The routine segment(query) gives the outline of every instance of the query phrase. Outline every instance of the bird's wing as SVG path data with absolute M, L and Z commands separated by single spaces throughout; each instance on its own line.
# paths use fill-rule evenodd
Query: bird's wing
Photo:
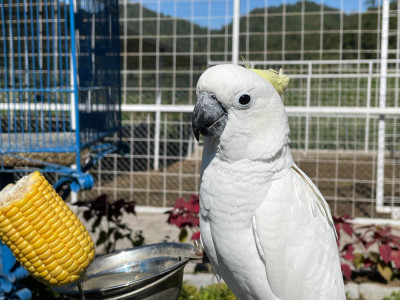
M 255 213 L 253 223 L 255 239 L 258 246 L 260 255 L 265 263 L 268 280 L 274 293 L 281 299 L 287 300 L 314 299 L 345 299 L 344 288 L 332 218 L 326 201 L 312 182 L 299 168 L 295 166 L 282 178 L 274 181 L 264 202 Z
M 319 190 L 307 175 L 295 164 L 293 164 L 292 169 L 296 171 L 311 190 L 314 193 L 315 197 L 310 197 L 309 202 L 310 200 L 310 205 L 313 212 L 313 215 L 316 216 L 315 209 L 316 208 L 318 208 L 320 212 L 324 215 L 327 221 L 331 227 L 337 239 L 337 233 L 335 228 L 334 223 L 330 210 L 329 206 L 326 201 L 324 197 Z

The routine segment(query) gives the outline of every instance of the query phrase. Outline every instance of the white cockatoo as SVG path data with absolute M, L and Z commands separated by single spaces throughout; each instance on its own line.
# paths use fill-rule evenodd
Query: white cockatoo
M 198 140 L 200 134 L 204 135 L 204 145 L 201 172 L 200 197 L 200 222 L 201 242 L 213 267 L 239 299 L 281 299 L 286 300 L 345 299 L 345 294 L 333 221 L 326 201 L 312 181 L 294 163 L 289 147 L 289 129 L 287 117 L 280 95 L 287 85 L 288 78 L 280 72 L 249 69 L 235 65 L 217 65 L 206 70 L 199 79 L 197 86 L 197 100 L 192 117 L 193 133 Z

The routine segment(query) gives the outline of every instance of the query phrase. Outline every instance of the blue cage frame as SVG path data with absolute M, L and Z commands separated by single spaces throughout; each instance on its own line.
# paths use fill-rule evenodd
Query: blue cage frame
M 44 172 L 55 172 L 61 174 L 61 179 L 55 183 L 55 189 L 69 181 L 71 189 L 75 191 L 92 188 L 94 179 L 84 172 L 94 163 L 105 154 L 118 150 L 118 145 L 105 143 L 103 138 L 121 130 L 120 55 L 118 12 L 118 0 L 0 0 L 0 173 L 26 172 L 40 168 Z M 84 150 L 86 157 L 81 157 Z

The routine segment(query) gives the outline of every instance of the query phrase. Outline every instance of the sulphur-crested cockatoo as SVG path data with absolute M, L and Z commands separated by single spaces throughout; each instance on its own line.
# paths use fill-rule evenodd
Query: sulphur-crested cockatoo
M 334 226 L 329 207 L 316 186 L 294 163 L 289 147 L 289 129 L 287 117 L 280 96 L 287 84 L 288 78 L 280 72 L 255 70 L 233 65 L 219 65 L 210 68 L 201 75 L 197 85 L 197 100 L 192 117 L 194 135 L 198 139 L 201 133 L 204 137 L 200 192 L 200 227 L 202 244 L 213 267 L 239 299 L 281 299 L 286 300 L 345 299 L 345 295 Z

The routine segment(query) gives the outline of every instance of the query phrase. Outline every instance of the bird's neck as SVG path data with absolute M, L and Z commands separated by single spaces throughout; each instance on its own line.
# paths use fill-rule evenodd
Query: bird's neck
M 218 169 L 225 173 L 229 173 L 229 176 L 237 176 L 241 178 L 245 177 L 249 179 L 254 178 L 258 181 L 263 180 L 269 181 L 277 177 L 281 177 L 285 170 L 289 169 L 294 164 L 288 143 L 284 144 L 278 151 L 266 159 L 258 159 L 256 160 L 243 158 L 238 160 L 228 160 L 220 150 L 219 147 L 219 141 L 216 139 L 210 139 L 206 138 L 204 142 L 202 168 L 202 174 L 210 165 L 213 167 L 218 167 Z

